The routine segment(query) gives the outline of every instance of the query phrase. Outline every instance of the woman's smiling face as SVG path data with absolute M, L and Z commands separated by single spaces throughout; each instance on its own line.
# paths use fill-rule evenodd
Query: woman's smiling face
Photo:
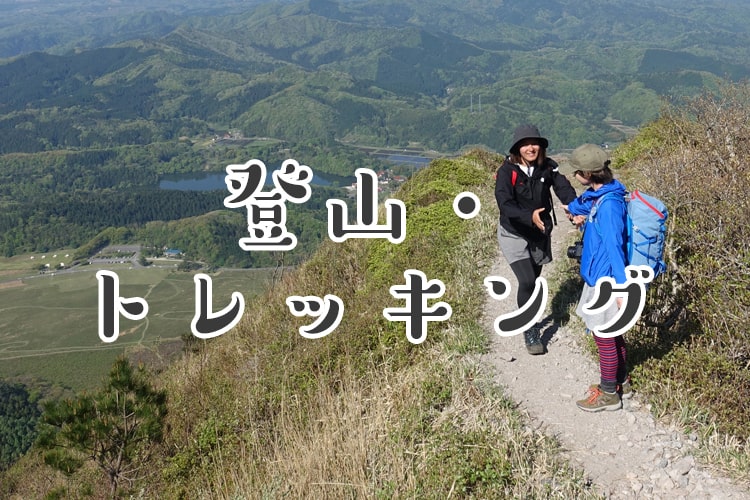
M 539 141 L 535 139 L 526 139 L 520 143 L 519 148 L 519 152 L 521 157 L 527 165 L 535 162 L 539 156 L 540 146 Z

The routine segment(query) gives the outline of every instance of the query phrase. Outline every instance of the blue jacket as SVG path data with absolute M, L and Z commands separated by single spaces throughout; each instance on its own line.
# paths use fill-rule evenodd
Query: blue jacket
M 583 227 L 583 246 L 580 273 L 586 283 L 593 287 L 599 279 L 606 276 L 614 278 L 616 283 L 621 284 L 626 282 L 625 268 L 627 264 L 626 251 L 627 234 L 626 219 L 625 186 L 616 179 L 596 190 L 589 188 L 582 194 L 568 205 L 569 212 L 574 215 L 587 215 L 588 217 Z M 610 195 L 600 200 L 603 196 Z

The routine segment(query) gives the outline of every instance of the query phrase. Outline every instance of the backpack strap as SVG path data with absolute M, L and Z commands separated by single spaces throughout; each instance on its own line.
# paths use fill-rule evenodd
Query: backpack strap
M 590 217 L 597 232 L 602 239 L 602 233 L 598 225 L 598 222 L 595 218 L 597 212 L 600 204 L 606 198 L 620 198 L 620 196 L 610 192 L 605 194 L 598 198 L 596 200 L 592 205 Z M 629 239 L 630 235 L 629 224 L 628 226 L 628 234 L 627 236 Z M 624 203 L 626 198 L 622 198 Z M 627 208 L 626 213 L 627 215 Z

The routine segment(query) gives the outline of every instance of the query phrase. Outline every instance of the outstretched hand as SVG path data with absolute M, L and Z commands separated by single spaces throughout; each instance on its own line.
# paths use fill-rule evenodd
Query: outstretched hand
M 568 210 L 568 206 L 566 205 L 561 206 L 564 210 L 568 219 L 579 229 L 585 223 L 586 219 L 586 215 L 572 215 Z
M 544 232 L 545 230 L 545 225 L 541 218 L 541 213 L 546 209 L 542 208 L 539 208 L 534 211 L 532 217 L 532 222 L 540 231 Z

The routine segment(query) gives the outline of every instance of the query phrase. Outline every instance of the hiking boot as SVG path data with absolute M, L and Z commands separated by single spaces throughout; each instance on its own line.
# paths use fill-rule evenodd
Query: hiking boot
M 634 392 L 631 385 L 630 377 L 628 376 L 625 381 L 617 385 L 617 391 L 621 398 L 622 399 L 628 399 L 632 398 Z
M 585 399 L 577 401 L 576 403 L 579 408 L 585 411 L 594 412 L 605 411 L 612 411 L 620 409 L 622 405 L 621 399 L 617 393 L 607 393 L 601 390 L 600 385 L 592 385 L 587 392 Z
M 616 392 L 620 397 L 622 399 L 631 399 L 634 393 L 629 376 L 623 384 L 617 384 L 616 388 Z M 599 385 L 597 384 L 592 384 L 589 388 L 589 390 L 592 390 Z
M 536 327 L 533 327 L 524 332 L 524 338 L 526 347 L 528 352 L 533 355 L 538 355 L 544 353 L 544 347 L 541 341 L 541 333 L 540 329 Z

